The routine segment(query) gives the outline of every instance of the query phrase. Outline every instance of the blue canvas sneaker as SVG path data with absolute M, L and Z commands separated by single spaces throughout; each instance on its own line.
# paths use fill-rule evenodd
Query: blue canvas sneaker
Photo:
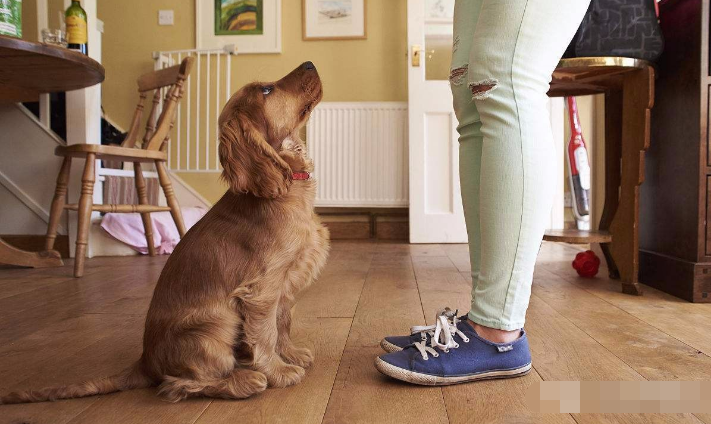
M 531 357 L 526 333 L 522 330 L 519 338 L 511 343 L 494 343 L 480 337 L 468 323 L 459 321 L 455 327 L 451 327 L 445 316 L 439 316 L 433 334 L 428 341 L 418 341 L 400 351 L 382 355 L 375 360 L 375 366 L 381 373 L 400 380 L 421 385 L 448 385 L 486 379 L 518 377 L 527 374 L 531 368 Z
M 381 348 L 387 352 L 395 352 L 400 351 L 407 347 L 412 345 L 417 342 L 424 342 L 429 343 L 430 339 L 434 334 L 437 325 L 431 325 L 429 326 L 415 326 L 411 327 L 411 334 L 403 336 L 389 336 L 382 339 L 380 343 Z M 460 318 L 457 318 L 458 311 L 453 311 L 449 308 L 446 308 L 437 314 L 437 317 L 444 315 L 447 319 L 449 326 L 456 326 L 459 319 L 464 319 L 464 317 Z

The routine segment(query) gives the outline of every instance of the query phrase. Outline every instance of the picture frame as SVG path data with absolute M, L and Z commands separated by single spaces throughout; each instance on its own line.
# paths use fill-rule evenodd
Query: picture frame
M 228 46 L 234 46 L 238 54 L 281 53 L 282 47 L 281 8 L 281 0 L 195 0 L 196 49 L 222 49 Z
M 367 0 L 302 0 L 302 37 L 304 41 L 345 40 L 358 40 L 367 39 Z

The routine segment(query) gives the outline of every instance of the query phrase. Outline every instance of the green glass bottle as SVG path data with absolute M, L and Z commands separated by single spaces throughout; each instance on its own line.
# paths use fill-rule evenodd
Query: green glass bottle
M 83 8 L 82 8 L 79 0 L 72 0 L 72 3 L 65 13 L 65 18 L 68 46 L 68 48 L 82 53 L 88 56 L 87 14 Z

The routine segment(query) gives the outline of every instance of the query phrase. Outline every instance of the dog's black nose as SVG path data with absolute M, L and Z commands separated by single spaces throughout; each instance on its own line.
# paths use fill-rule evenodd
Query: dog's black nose
M 310 61 L 306 61 L 308 62 L 303 63 L 303 65 L 302 65 L 305 70 L 312 70 L 316 69 L 315 65 Z

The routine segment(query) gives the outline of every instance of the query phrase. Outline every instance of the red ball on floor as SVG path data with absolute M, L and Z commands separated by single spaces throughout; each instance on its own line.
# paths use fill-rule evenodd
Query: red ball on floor
M 594 252 L 590 250 L 578 253 L 572 263 L 573 268 L 575 269 L 580 276 L 588 278 L 594 277 L 598 273 L 600 262 L 600 260 Z

